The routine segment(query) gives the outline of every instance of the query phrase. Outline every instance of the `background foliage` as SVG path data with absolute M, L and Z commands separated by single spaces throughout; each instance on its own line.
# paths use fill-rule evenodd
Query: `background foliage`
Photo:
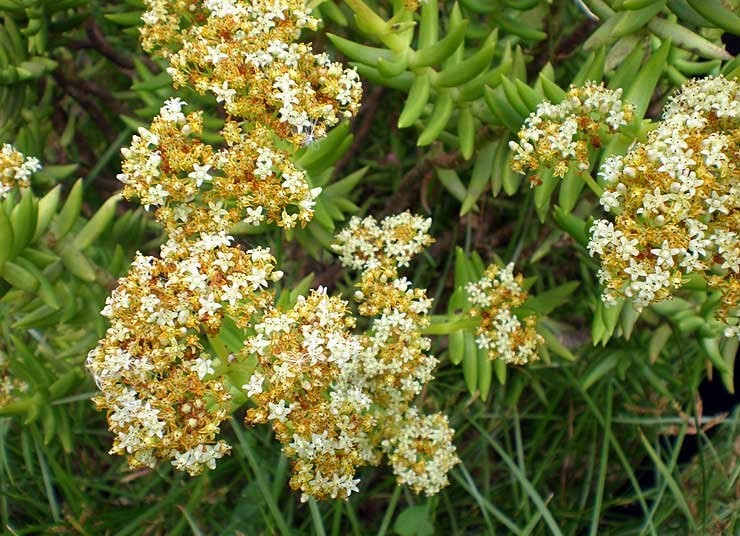
M 428 500 L 396 487 L 383 468 L 363 472 L 364 491 L 347 502 L 302 505 L 287 489 L 288 465 L 264 428 L 247 434 L 235 417 L 226 433 L 238 448 L 213 471 L 191 479 L 167 467 L 130 473 L 124 460 L 110 457 L 105 420 L 90 403 L 95 387 L 84 371 L 85 356 L 106 328 L 98 313 L 116 277 L 124 273 L 135 250 L 155 252 L 162 233 L 140 209 L 117 201 L 119 151 L 172 93 L 169 76 L 139 50 L 137 40 L 141 1 L 0 0 L 0 140 L 44 161 L 44 171 L 34 175 L 33 192 L 7 198 L 0 208 L 0 366 L 5 376 L 23 379 L 30 389 L 0 409 L 0 517 L 10 533 L 152 534 L 371 533 L 425 534 L 492 533 L 734 534 L 740 527 L 739 414 L 727 392 L 733 392 L 737 342 L 725 340 L 713 317 L 716 298 L 701 289 L 637 313 L 628 305 L 604 309 L 584 239 L 589 218 L 598 213 L 598 183 L 587 174 L 570 173 L 561 181 L 545 173 L 532 178 L 512 172 L 508 142 L 541 100 L 560 101 L 569 85 L 592 80 L 620 89 L 646 121 L 656 118 L 667 95 L 690 76 L 739 73 L 732 36 L 740 34 L 738 8 L 732 1 L 664 0 L 518 0 L 426 2 L 415 17 L 398 2 L 316 2 L 325 26 L 305 39 L 356 66 L 368 86 L 358 121 L 338 128 L 316 147 L 307 147 L 298 160 L 323 190 L 313 223 L 287 237 L 271 227 L 237 229 L 244 244 L 269 244 L 286 274 L 288 290 L 313 273 L 312 283 L 351 292 L 353 283 L 327 250 L 335 230 L 349 214 L 390 214 L 407 209 L 431 215 L 437 241 L 414 267 L 414 282 L 436 298 L 435 351 L 443 359 L 423 403 L 449 412 L 462 462 L 451 474 L 452 486 Z M 492 259 L 515 263 L 530 279 L 542 318 L 543 360 L 523 368 L 506 368 L 480 358 L 465 327 L 456 328 L 456 293 Z M 206 127 L 216 132 L 223 117 L 214 102 L 190 93 L 185 99 L 207 110 Z M 626 148 L 633 139 L 615 136 L 591 161 Z

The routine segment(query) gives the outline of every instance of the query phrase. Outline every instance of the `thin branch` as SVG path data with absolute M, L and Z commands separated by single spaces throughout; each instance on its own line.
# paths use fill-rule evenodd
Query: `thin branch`
M 361 108 L 361 120 L 355 132 L 355 136 L 354 141 L 351 147 L 335 166 L 334 177 L 340 176 L 341 172 L 352 160 L 358 152 L 363 149 L 373 124 L 374 118 L 380 104 L 384 89 L 382 86 L 376 86 L 366 98 Z
M 116 134 L 104 114 L 97 102 L 91 95 L 73 81 L 67 78 L 60 68 L 53 72 L 53 77 L 62 89 L 79 104 L 96 124 L 99 129 L 104 135 L 109 144 L 116 138 Z
M 90 17 L 85 22 L 85 30 L 92 47 L 115 64 L 125 69 L 130 70 L 134 69 L 134 63 L 130 58 L 113 48 L 107 40 L 94 18 Z
M 85 42 L 77 42 L 76 44 L 81 47 L 87 45 L 126 71 L 129 75 L 133 74 L 134 66 L 134 61 L 128 56 L 122 53 L 112 46 L 93 17 L 89 17 L 85 23 L 85 28 L 89 43 Z M 145 64 L 151 72 L 156 73 L 162 72 L 160 66 L 146 55 L 139 58 L 141 62 Z
M 385 210 L 382 212 L 381 217 L 387 216 L 391 214 L 401 212 L 413 206 L 421 205 L 419 198 L 422 180 L 437 167 L 446 168 L 454 168 L 460 165 L 464 161 L 459 151 L 449 152 L 444 152 L 438 153 L 419 160 L 416 165 L 404 175 L 397 187 L 395 192 L 387 202 Z

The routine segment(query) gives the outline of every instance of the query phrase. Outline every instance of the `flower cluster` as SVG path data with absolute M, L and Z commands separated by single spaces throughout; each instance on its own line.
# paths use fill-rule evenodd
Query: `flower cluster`
M 127 198 L 137 197 L 146 208 L 156 207 L 155 215 L 170 233 L 178 229 L 189 237 L 201 232 L 228 231 L 235 222 L 243 221 L 255 226 L 267 220 L 289 229 L 299 222 L 305 225 L 312 219 L 314 205 L 321 188 L 310 189 L 305 173 L 291 162 L 290 153 L 277 147 L 272 133 L 259 125 L 246 132 L 235 121 L 227 121 L 222 133 L 227 146 L 220 151 L 198 139 L 203 127 L 201 111 L 185 115 L 182 110 L 186 104 L 177 98 L 167 101 L 148 129 L 140 128 L 129 148 L 123 149 L 122 173 L 118 177 L 125 185 L 123 192 Z
M 296 42 L 302 28 L 315 29 L 319 21 L 311 16 L 304 0 L 208 0 L 204 2 L 184 1 L 146 0 L 148 11 L 143 15 L 142 42 L 146 50 L 159 52 L 170 64 L 169 70 L 176 87 L 187 86 L 202 94 L 211 93 L 223 104 L 229 117 L 246 119 L 265 126 L 282 138 L 298 145 L 307 143 L 324 135 L 328 128 L 357 112 L 361 95 L 361 84 L 356 71 L 344 68 L 324 54 L 314 54 L 310 45 Z
M 603 163 L 600 173 L 607 185 L 600 204 L 614 215 L 613 221 L 603 219 L 595 221 L 590 232 L 589 252 L 601 259 L 600 278 L 605 287 L 604 300 L 608 303 L 621 296 L 631 299 L 638 309 L 669 297 L 673 289 L 679 288 L 688 274 L 697 273 L 705 278 L 710 287 L 720 290 L 724 298 L 718 317 L 726 321 L 736 316 L 740 297 L 740 174 L 736 164 L 740 151 L 740 83 L 720 77 L 689 81 L 666 105 L 663 118 L 644 143 L 637 144 L 624 156 L 612 156 Z M 727 335 L 740 335 L 740 329 L 728 326 Z
M 283 444 L 285 455 L 294 459 L 291 487 L 315 498 L 344 498 L 356 490 L 355 467 L 375 462 L 369 444 L 368 432 L 373 428 L 373 419 L 369 412 L 371 399 L 345 375 L 361 350 L 359 337 L 351 333 L 355 321 L 347 312 L 347 304 L 340 299 L 328 296 L 321 287 L 306 297 L 300 297 L 294 307 L 285 312 L 277 310 L 268 313 L 256 327 L 256 335 L 247 341 L 245 352 L 258 356 L 259 365 L 244 388 L 258 406 L 247 411 L 248 424 L 271 423 L 277 439 Z
M 229 452 L 229 446 L 217 437 L 220 424 L 231 412 L 229 367 L 247 366 L 226 352 L 218 336 L 226 318 L 245 333 L 258 332 L 244 347 L 271 361 L 260 349 L 264 343 L 282 360 L 288 340 L 274 341 L 269 327 L 278 317 L 268 285 L 282 277 L 269 250 L 258 248 L 245 251 L 233 245 L 229 231 L 237 221 L 255 225 L 269 221 L 285 228 L 310 222 L 319 188 L 310 188 L 308 176 L 291 161 L 296 149 L 325 134 L 328 128 L 357 112 L 362 90 L 355 70 L 346 70 L 323 54 L 313 54 L 309 45 L 294 43 L 303 28 L 314 28 L 318 21 L 310 16 L 305 0 L 147 0 L 141 39 L 146 50 L 156 50 L 169 62 L 175 86 L 189 86 L 200 94 L 211 93 L 224 105 L 226 115 L 219 148 L 205 142 L 202 111 L 186 112 L 186 103 L 177 97 L 167 100 L 148 128 L 140 128 L 130 147 L 123 149 L 122 180 L 126 198 L 138 198 L 147 209 L 151 208 L 169 236 L 159 259 L 138 255 L 129 274 L 120 281 L 103 312 L 112 323 L 105 337 L 89 355 L 87 365 L 102 392 L 95 402 L 108 412 L 109 427 L 115 436 L 112 452 L 127 455 L 131 467 L 151 466 L 159 459 L 169 459 L 177 468 L 195 475 Z M 268 413 L 253 420 L 269 420 L 289 408 L 267 400 Z M 312 338 L 295 340 L 295 348 L 316 343 Z M 310 322 L 302 311 L 293 311 L 303 322 Z
M 575 162 L 578 170 L 582 172 L 590 169 L 589 147 L 600 147 L 602 134 L 607 131 L 614 132 L 631 121 L 634 114 L 633 105 L 621 102 L 621 89 L 609 90 L 602 85 L 590 82 L 583 86 L 572 86 L 561 103 L 556 104 L 546 101 L 539 104 L 536 110 L 527 119 L 518 134 L 519 142 L 510 141 L 509 145 L 514 153 L 512 166 L 515 171 L 523 173 L 529 170 L 538 170 L 540 166 L 551 168 L 555 177 L 564 177 L 568 170 L 571 162 Z
M 411 250 L 418 252 L 419 245 L 431 241 L 418 225 L 424 221 L 407 214 L 390 218 L 379 225 L 369 217 L 361 227 L 355 222 L 354 229 L 379 228 L 393 229 L 405 227 L 408 232 L 404 236 L 387 233 L 383 244 L 366 234 L 341 233 L 337 250 L 348 251 L 348 242 L 353 242 L 360 256 L 342 257 L 348 266 L 362 266 L 364 270 L 355 295 L 360 314 L 371 319 L 369 329 L 361 334 L 352 333 L 356 321 L 349 313 L 346 301 L 327 296 L 325 290 L 319 288 L 287 311 L 271 311 L 256 327 L 256 335 L 246 342 L 245 353 L 257 355 L 259 363 L 248 383 L 242 386 L 257 404 L 247 412 L 247 423 L 271 422 L 286 455 L 294 459 L 291 486 L 303 492 L 302 498 L 345 498 L 357 489 L 356 469 L 360 466 L 379 463 L 383 454 L 387 455 L 401 484 L 408 484 L 415 492 L 436 493 L 447 484 L 447 472 L 458 460 L 451 442 L 453 433 L 443 415 L 421 416 L 412 403 L 432 376 L 437 360 L 428 354 L 430 342 L 420 331 L 429 323 L 428 315 L 431 303 L 423 290 L 415 288 L 397 273 L 399 264 L 408 264 Z
M 537 346 L 543 343 L 543 339 L 536 331 L 536 316 L 532 315 L 520 319 L 514 311 L 526 301 L 528 294 L 522 286 L 523 278 L 521 274 L 513 275 L 514 264 L 510 263 L 504 268 L 494 265 L 489 265 L 480 281 L 466 285 L 467 298 L 472 307 L 469 314 L 480 321 L 477 333 L 476 343 L 479 348 L 487 350 L 492 360 L 501 359 L 508 364 L 522 365 L 538 359 Z
M 38 159 L 34 157 L 26 157 L 19 151 L 9 144 L 3 144 L 0 148 L 0 199 L 5 198 L 10 191 L 16 186 L 27 187 L 30 185 L 30 176 L 35 172 L 41 170 L 42 167 Z
M 167 101 L 149 129 L 140 129 L 130 148 L 124 150 L 123 172 L 118 177 L 126 184 L 125 197 L 137 196 L 145 207 L 156 206 L 156 216 L 169 232 L 182 226 L 186 235 L 227 230 L 240 220 L 252 225 L 271 221 L 285 228 L 306 224 L 313 218 L 313 207 L 321 188 L 311 188 L 307 175 L 290 161 L 296 149 L 324 136 L 330 127 L 358 112 L 362 89 L 357 71 L 345 69 L 325 54 L 313 54 L 310 45 L 296 42 L 302 28 L 315 28 L 319 21 L 311 16 L 304 0 L 208 0 L 204 2 L 146 0 L 147 11 L 143 14 L 142 43 L 146 50 L 155 51 L 167 59 L 175 87 L 187 86 L 202 94 L 211 93 L 227 112 L 224 126 L 220 132 L 225 145 L 221 150 L 202 142 L 203 126 L 202 113 L 183 114 L 184 102 L 177 98 Z
M 372 217 L 365 218 L 353 217 L 347 226 L 337 235 L 334 249 L 340 257 L 342 264 L 357 271 L 382 265 L 395 264 L 400 267 L 408 266 L 410 260 L 434 241 L 427 233 L 431 224 L 431 218 L 424 218 L 406 212 L 383 219 L 380 224 Z
M 268 284 L 282 277 L 269 251 L 260 248 L 244 251 L 234 246 L 228 229 L 241 220 L 255 225 L 266 220 L 287 228 L 310 221 L 318 189 L 311 189 L 305 174 L 290 161 L 293 152 L 357 110 L 361 90 L 356 73 L 313 53 L 308 45 L 292 43 L 302 29 L 316 26 L 303 0 L 208 0 L 204 2 L 148 0 L 142 37 L 145 48 L 159 50 L 167 60 L 176 86 L 187 85 L 201 93 L 212 92 L 227 111 L 220 150 L 204 142 L 202 113 L 185 113 L 183 100 L 168 99 L 148 129 L 141 128 L 124 155 L 121 175 L 127 197 L 137 197 L 164 225 L 170 239 L 162 248 L 160 259 L 138 255 L 129 274 L 121 280 L 102 313 L 112 321 L 105 337 L 88 356 L 88 365 L 102 393 L 95 402 L 108 412 L 109 425 L 115 436 L 112 453 L 126 454 L 132 467 L 151 466 L 159 459 L 168 459 L 177 468 L 197 475 L 231 450 L 218 436 L 220 426 L 231 410 L 232 370 L 252 372 L 242 388 L 254 404 L 245 415 L 247 424 L 270 423 L 293 465 L 292 488 L 303 492 L 302 498 L 346 498 L 357 489 L 356 469 L 388 456 L 401 483 L 408 483 L 415 492 L 437 493 L 447 482 L 447 470 L 458 462 L 446 416 L 423 416 L 411 405 L 431 376 L 437 360 L 429 354 L 430 342 L 421 332 L 429 324 L 430 299 L 397 272 L 428 245 L 430 221 L 405 213 L 382 221 L 353 219 L 336 246 L 345 264 L 364 271 L 354 297 L 370 328 L 359 334 L 347 303 L 320 288 L 298 298 L 291 308 L 276 307 Z M 219 350 L 220 332 L 234 323 L 246 340 L 235 356 Z
M 399 483 L 409 485 L 414 492 L 419 493 L 423 491 L 428 495 L 438 493 L 447 483 L 447 473 L 458 461 L 455 448 L 452 444 L 453 431 L 450 427 L 446 416 L 440 413 L 429 415 L 420 415 L 417 409 L 412 407 L 399 421 L 394 435 L 383 441 L 383 447 L 389 452 L 388 457 Z
M 10 368 L 10 363 L 7 354 L 0 350 L 0 408 L 16 400 L 16 398 L 29 390 L 29 384 L 15 375 Z
M 93 374 L 101 394 L 95 400 L 99 408 L 107 410 L 110 429 L 115 435 L 112 453 L 127 454 L 131 467 L 153 466 L 157 459 L 170 459 L 177 468 L 196 475 L 206 467 L 213 468 L 216 460 L 230 450 L 224 441 L 214 441 L 220 424 L 229 415 L 229 391 L 215 370 L 222 364 L 207 351 L 202 338 L 218 333 L 225 315 L 233 318 L 239 327 L 248 325 L 254 314 L 273 303 L 272 293 L 265 290 L 271 280 L 278 279 L 282 274 L 274 269 L 275 261 L 268 251 L 260 248 L 246 251 L 230 246 L 231 238 L 224 234 L 213 234 L 192 243 L 171 240 L 162 246 L 161 259 L 137 255 L 130 271 L 108 299 L 102 314 L 110 319 L 111 324 L 104 337 L 88 356 L 87 367 Z
M 439 360 L 428 354 L 431 342 L 421 331 L 429 325 L 432 302 L 424 290 L 412 286 L 411 282 L 398 274 L 398 268 L 407 265 L 411 257 L 433 241 L 426 233 L 431 221 L 405 213 L 385 219 L 380 225 L 387 231 L 381 245 L 373 239 L 363 247 L 363 236 L 342 236 L 337 242 L 336 250 L 346 250 L 348 243 L 355 242 L 359 245 L 357 258 L 343 260 L 347 266 L 356 266 L 364 260 L 366 264 L 354 295 L 360 314 L 374 319 L 363 339 L 364 351 L 356 365 L 354 374 L 365 386 L 375 404 L 382 410 L 380 445 L 392 465 L 399 484 L 409 484 L 413 491 L 432 495 L 448 484 L 447 473 L 459 460 L 451 443 L 454 431 L 449 428 L 447 418 L 441 414 L 423 416 L 413 407 L 413 401 L 432 378 L 432 371 Z M 381 246 L 374 256 L 365 256 L 372 246 Z

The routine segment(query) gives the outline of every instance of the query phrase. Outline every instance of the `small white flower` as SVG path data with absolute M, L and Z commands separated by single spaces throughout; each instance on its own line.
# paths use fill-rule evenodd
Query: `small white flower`
M 224 102 L 227 106 L 233 103 L 234 98 L 236 95 L 236 90 L 229 87 L 229 84 L 227 80 L 224 80 L 221 86 L 211 86 L 211 90 L 216 96 L 217 103 Z
M 221 51 L 221 46 L 212 47 L 214 46 L 208 46 L 205 57 L 207 61 L 215 65 L 216 64 L 223 60 L 228 59 L 228 55 Z
M 250 378 L 249 382 L 243 385 L 242 389 L 246 390 L 249 397 L 259 394 L 263 392 L 263 386 L 265 379 L 264 375 L 255 371 Z
M 210 181 L 212 177 L 208 173 L 211 168 L 210 164 L 200 165 L 194 162 L 193 167 L 193 171 L 188 174 L 188 177 L 196 181 L 196 187 L 200 188 L 204 181 L 205 182 Z
M 284 423 L 287 417 L 293 410 L 294 404 L 288 405 L 285 400 L 281 400 L 276 404 L 268 401 L 268 406 L 270 411 L 268 415 L 268 420 L 277 420 L 282 423 Z
M 203 380 L 207 375 L 216 373 L 212 365 L 212 361 L 207 356 L 207 354 L 203 354 L 203 355 L 197 358 L 192 362 L 191 366 L 191 370 L 195 372 L 200 380 Z

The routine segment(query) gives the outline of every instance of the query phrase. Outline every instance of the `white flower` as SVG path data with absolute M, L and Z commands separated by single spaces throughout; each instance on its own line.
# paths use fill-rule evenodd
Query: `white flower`
M 193 171 L 188 174 L 188 177 L 196 181 L 196 187 L 200 188 L 203 183 L 211 180 L 211 177 L 208 172 L 211 168 L 210 164 L 200 165 L 194 162 L 193 167 Z
M 221 51 L 221 46 L 214 47 L 208 45 L 205 57 L 205 59 L 214 65 L 225 59 L 228 59 L 228 55 Z
M 216 461 L 221 458 L 230 451 L 230 446 L 222 440 L 213 445 L 201 444 L 183 452 L 179 452 L 175 451 L 172 456 L 172 464 L 177 469 L 181 471 L 185 471 L 192 475 L 197 475 L 202 471 L 204 466 L 210 469 L 215 469 Z
M 247 391 L 247 395 L 250 397 L 263 392 L 263 386 L 265 379 L 264 375 L 255 371 L 250 378 L 249 382 L 241 387 Z
M 207 354 L 204 354 L 194 360 L 191 364 L 191 370 L 197 374 L 199 379 L 203 380 L 207 375 L 216 373 L 212 365 L 212 360 L 207 357 Z
M 664 241 L 660 248 L 654 248 L 650 250 L 652 254 L 656 256 L 656 263 L 659 267 L 664 265 L 667 267 L 673 267 L 675 263 L 673 259 L 675 256 L 684 254 L 685 250 L 682 248 L 672 248 L 667 241 Z
M 710 215 L 715 212 L 719 212 L 722 214 L 727 215 L 729 214 L 729 210 L 725 203 L 729 200 L 729 195 L 725 194 L 720 196 L 716 191 L 711 191 L 711 197 L 705 201 L 708 206 L 708 211 Z
M 184 123 L 186 121 L 186 117 L 182 112 L 182 108 L 188 104 L 179 98 L 171 98 L 166 100 L 160 111 L 160 115 L 163 120 L 180 124 Z
M 286 418 L 293 411 L 294 404 L 287 405 L 286 400 L 281 400 L 276 404 L 268 401 L 268 406 L 270 411 L 268 415 L 268 420 L 277 420 L 281 422 L 285 422 Z
M 201 304 L 201 308 L 197 311 L 199 316 L 212 315 L 219 309 L 223 306 L 215 300 L 212 292 L 208 296 L 199 298 L 199 303 Z
M 256 208 L 246 207 L 246 215 L 244 221 L 246 224 L 255 226 L 260 224 L 264 219 L 263 212 L 263 208 L 264 207 L 260 206 Z
M 233 103 L 234 98 L 236 95 L 236 90 L 229 87 L 229 84 L 227 80 L 224 80 L 221 86 L 211 86 L 211 90 L 216 96 L 217 102 L 224 102 L 227 106 Z
M 620 206 L 619 196 L 621 195 L 619 191 L 611 190 L 605 190 L 600 198 L 600 203 L 604 208 L 605 210 L 609 211 L 612 209 Z

